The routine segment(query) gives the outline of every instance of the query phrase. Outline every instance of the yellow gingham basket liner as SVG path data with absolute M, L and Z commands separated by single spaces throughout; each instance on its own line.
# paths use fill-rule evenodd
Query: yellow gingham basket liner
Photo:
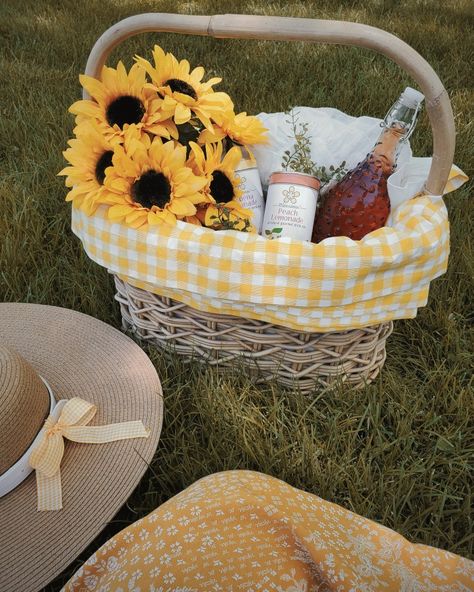
M 392 214 L 391 226 L 382 228 L 356 242 L 344 237 L 330 238 L 319 244 L 306 243 L 286 238 L 272 241 L 260 236 L 232 231 L 217 232 L 180 222 L 174 227 L 162 225 L 146 232 L 110 222 L 103 206 L 91 217 L 73 207 L 72 226 L 74 233 L 80 238 L 89 257 L 134 286 L 175 299 L 203 311 L 256 319 L 298 330 L 322 332 L 359 328 L 395 319 L 414 318 L 418 307 L 426 305 L 430 281 L 446 271 L 449 252 L 449 226 L 446 207 L 441 197 L 423 195 L 403 203 Z M 457 189 L 468 178 L 454 165 L 444 193 Z

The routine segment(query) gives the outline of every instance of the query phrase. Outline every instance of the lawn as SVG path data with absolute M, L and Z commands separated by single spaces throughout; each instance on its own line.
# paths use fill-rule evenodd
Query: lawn
M 185 366 L 178 358 L 165 358 L 154 350 L 148 351 L 162 379 L 165 401 L 164 426 L 156 458 L 126 507 L 74 564 L 47 589 L 56 590 L 94 549 L 112 534 L 143 515 L 202 476 L 225 469 L 244 468 L 261 470 L 395 529 L 412 541 L 437 546 L 473 558 L 472 478 L 474 445 L 472 380 L 473 360 L 473 217 L 472 184 L 468 185 L 446 197 L 451 223 L 451 255 L 448 273 L 432 283 L 428 306 L 413 320 L 396 322 L 384 370 L 375 383 L 358 392 L 345 388 L 309 396 L 280 389 L 275 385 L 255 386 L 242 372 L 222 378 L 212 369 Z M 70 209 L 62 179 L 55 175 L 64 165 L 62 154 L 74 123 L 66 108 L 80 95 L 78 76 L 84 69 L 89 51 L 97 37 L 115 22 L 134 13 L 154 11 L 205 14 L 232 12 L 351 20 L 381 27 L 401 37 L 424 56 L 440 76 L 451 96 L 457 129 L 456 163 L 469 174 L 473 164 L 473 102 L 472 67 L 474 48 L 466 32 L 474 26 L 470 0 L 320 0 L 316 1 L 214 0 L 195 1 L 87 0 L 2 0 L 0 16 L 0 300 L 35 302 L 70 307 L 121 327 L 111 276 L 87 258 L 70 229 Z M 234 97 L 237 109 L 251 112 L 282 111 L 293 105 L 332 106 L 351 114 L 382 116 L 410 78 L 389 61 L 365 49 L 297 43 L 223 40 L 187 36 L 147 34 L 127 41 L 112 54 L 110 65 L 122 57 L 128 66 L 135 51 L 149 57 L 154 42 L 224 78 L 223 88 Z M 431 134 L 424 114 L 412 139 L 416 155 L 431 155 Z

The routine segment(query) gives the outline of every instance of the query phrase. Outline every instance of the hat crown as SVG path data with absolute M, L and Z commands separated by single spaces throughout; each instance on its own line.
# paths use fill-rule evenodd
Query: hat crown
M 19 460 L 32 443 L 42 426 L 49 413 L 50 405 L 50 398 L 47 388 L 34 368 L 19 354 L 14 350 L 0 345 L 0 476 Z

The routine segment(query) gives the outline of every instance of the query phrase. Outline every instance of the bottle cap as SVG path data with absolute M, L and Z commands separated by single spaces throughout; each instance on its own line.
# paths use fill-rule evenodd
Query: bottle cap
M 423 94 L 415 89 L 410 87 L 406 87 L 401 96 L 401 101 L 406 107 L 415 108 L 422 103 L 425 98 Z
M 257 168 L 257 164 L 255 159 L 249 159 L 251 158 L 246 159 L 242 158 L 244 159 L 241 159 L 235 170 L 236 171 L 240 171 L 253 168 Z

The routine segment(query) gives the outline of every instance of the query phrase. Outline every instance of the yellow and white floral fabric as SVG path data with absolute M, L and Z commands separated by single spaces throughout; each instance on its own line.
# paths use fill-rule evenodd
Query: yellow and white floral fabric
M 329 238 L 319 244 L 306 243 L 288 238 L 271 241 L 261 236 L 233 231 L 216 231 L 180 222 L 175 226 L 162 225 L 147 232 L 109 221 L 103 206 L 92 217 L 73 207 L 72 227 L 91 259 L 115 273 L 133 285 L 177 300 L 203 311 L 251 318 L 282 325 L 292 329 L 321 332 L 359 328 L 395 319 L 412 318 L 427 301 L 430 281 L 446 271 L 449 252 L 449 228 L 447 210 L 441 197 L 423 195 L 404 202 L 393 212 L 391 226 L 384 227 L 357 241 L 344 237 Z M 446 190 L 451 191 L 463 184 L 467 178 L 457 167 L 453 166 Z
M 230 471 L 209 476 L 199 481 L 111 539 L 86 562 L 66 585 L 65 592 L 379 592 L 466 592 L 474 590 L 474 563 L 451 553 L 426 546 L 412 544 L 391 530 L 269 476 L 248 471 Z

